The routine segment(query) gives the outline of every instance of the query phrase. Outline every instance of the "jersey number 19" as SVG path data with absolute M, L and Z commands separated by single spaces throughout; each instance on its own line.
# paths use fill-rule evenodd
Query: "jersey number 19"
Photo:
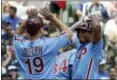
M 29 74 L 32 74 L 32 70 L 31 66 L 32 68 L 31 64 L 32 62 L 35 68 L 35 71 L 38 72 L 39 72 L 43 71 L 44 65 L 43 60 L 39 57 L 35 57 L 31 60 L 30 58 L 27 58 L 25 62 L 28 66 L 28 70 Z M 37 61 L 41 63 L 38 64 L 36 63 Z

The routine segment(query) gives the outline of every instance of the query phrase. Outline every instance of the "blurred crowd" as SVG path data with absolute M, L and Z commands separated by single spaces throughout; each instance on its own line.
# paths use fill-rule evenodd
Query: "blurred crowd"
M 84 1 L 38 1 L 36 0 L 32 2 L 44 4 L 42 5 L 46 7 L 55 15 L 55 16 L 70 27 L 76 22 L 83 16 L 94 14 L 98 16 L 99 17 L 102 30 L 102 37 L 104 41 L 104 53 L 105 59 L 100 62 L 99 71 L 97 77 L 97 79 L 117 79 L 117 1 L 98 1 L 100 0 Z M 36 8 L 39 9 L 38 5 L 30 4 L 32 5 L 27 4 L 30 2 L 27 0 L 22 0 L 12 1 L 8 0 L 6 1 L 2 1 L 2 13 L 1 18 L 2 16 L 1 33 L 1 60 L 2 67 L 1 69 L 2 73 L 1 75 L 3 80 L 10 79 L 16 80 L 19 79 L 23 79 L 22 70 L 22 69 L 17 60 L 15 56 L 14 50 L 12 42 L 13 42 L 13 35 L 15 31 L 22 22 L 27 19 L 28 11 L 28 9 L 32 8 Z M 44 37 L 51 37 L 55 36 L 59 34 L 61 30 L 56 28 L 54 24 L 52 22 L 44 21 L 43 33 Z M 73 49 L 73 47 L 71 44 L 70 46 L 63 48 L 58 52 L 63 53 Z M 26 35 L 25 32 L 24 35 Z

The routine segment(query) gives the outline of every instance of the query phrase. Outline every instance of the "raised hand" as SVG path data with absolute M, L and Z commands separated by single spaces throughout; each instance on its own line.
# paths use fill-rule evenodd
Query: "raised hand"
M 51 20 L 52 21 L 54 16 L 47 8 L 44 8 L 40 9 L 39 13 L 47 20 Z
M 92 39 L 93 43 L 94 44 L 95 44 L 101 40 L 101 31 L 100 22 L 97 16 L 96 15 L 92 15 L 90 16 L 91 20 L 92 27 L 93 33 L 93 41 Z
M 30 18 L 37 17 L 38 13 L 38 10 L 36 9 L 31 9 L 27 10 L 28 17 Z
M 93 27 L 99 27 L 100 26 L 100 22 L 97 16 L 96 15 L 92 15 L 88 17 L 91 18 L 92 23 Z

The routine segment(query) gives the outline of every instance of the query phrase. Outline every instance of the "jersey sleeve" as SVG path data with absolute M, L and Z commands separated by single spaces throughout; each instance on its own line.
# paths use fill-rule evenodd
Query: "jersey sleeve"
M 103 44 L 103 40 L 100 40 L 98 43 L 94 44 L 92 44 L 92 46 L 93 56 L 100 59 L 101 60 L 104 56 Z
M 68 33 L 63 32 L 65 33 L 61 33 L 59 36 L 53 37 L 49 39 L 48 40 L 48 46 L 53 52 L 57 52 L 59 49 L 64 47 L 68 45 L 69 45 L 69 40 L 70 40 L 67 34 Z
M 19 62 L 20 58 L 18 58 L 22 55 L 19 53 L 22 53 L 22 51 L 20 47 L 20 43 L 21 44 L 23 40 L 23 36 L 16 34 L 13 36 L 13 44 L 15 52 L 16 57 L 18 60 Z

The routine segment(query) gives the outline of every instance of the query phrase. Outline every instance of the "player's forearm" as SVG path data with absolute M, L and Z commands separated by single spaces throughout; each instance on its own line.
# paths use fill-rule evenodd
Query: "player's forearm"
M 71 39 L 71 38 L 73 34 L 73 33 L 69 28 L 69 27 L 56 18 L 54 16 L 52 22 L 54 22 L 54 23 L 60 30 L 65 31 L 68 35 L 70 39 Z
M 96 22 L 93 26 L 93 43 L 96 44 L 101 38 L 101 29 L 100 24 L 97 20 Z M 94 23 L 94 22 L 93 21 L 93 23 Z
M 25 27 L 25 22 L 23 22 L 17 29 L 15 32 L 17 34 L 23 34 L 23 33 L 25 29 L 24 25 Z
M 95 15 L 91 15 L 90 17 L 92 21 L 92 25 L 93 33 L 93 41 L 92 39 L 93 44 L 96 44 L 101 38 L 101 31 L 100 22 L 97 16 Z
M 93 42 L 94 44 L 98 42 L 101 38 L 101 29 L 98 27 L 97 27 L 93 29 Z

